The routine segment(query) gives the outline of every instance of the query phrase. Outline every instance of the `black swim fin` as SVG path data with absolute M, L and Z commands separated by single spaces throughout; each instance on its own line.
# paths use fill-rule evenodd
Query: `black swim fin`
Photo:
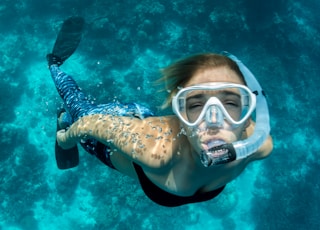
M 78 46 L 81 40 L 84 27 L 85 23 L 85 20 L 81 17 L 71 17 L 66 20 L 63 23 L 58 35 L 51 54 L 50 53 L 47 57 L 49 64 L 56 64 L 60 65 L 67 59 L 72 55 Z M 54 60 L 50 60 L 50 58 L 52 59 Z
M 56 139 L 55 144 L 55 156 L 57 165 L 59 169 L 69 169 L 78 166 L 79 162 L 79 154 L 77 145 L 74 147 L 70 149 L 62 149 L 58 144 Z M 59 125 L 59 123 L 58 119 L 63 111 L 65 110 L 62 110 L 58 112 L 57 123 L 57 131 L 61 129 Z

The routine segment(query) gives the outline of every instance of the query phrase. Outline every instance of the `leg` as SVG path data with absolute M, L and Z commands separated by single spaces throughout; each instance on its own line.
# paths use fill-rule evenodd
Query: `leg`
M 74 121 L 83 116 L 87 115 L 100 113 L 103 114 L 110 114 L 116 116 L 128 116 L 137 117 L 141 119 L 150 116 L 154 115 L 151 110 L 145 107 L 135 103 L 122 104 L 118 103 L 112 103 L 96 105 L 89 101 L 84 93 L 80 89 L 72 77 L 61 71 L 57 65 L 51 65 L 50 68 L 51 75 L 60 96 L 63 100 L 69 113 Z
M 86 99 L 86 97 L 72 78 L 60 70 L 57 65 L 51 65 L 50 68 L 51 75 L 60 96 L 63 100 L 67 110 L 67 113 L 62 114 L 59 118 L 58 128 L 66 128 L 74 121 L 83 116 L 94 113 L 102 112 L 103 107 L 108 107 L 106 106 L 98 106 L 94 105 Z M 110 167 L 114 169 L 110 159 L 110 148 L 93 139 L 90 139 L 80 145 L 90 154 L 95 156 L 105 164 Z M 58 166 L 61 169 L 65 169 L 73 167 L 77 165 L 79 161 L 73 160 L 79 157 L 77 151 L 65 150 L 61 149 L 56 142 L 56 147 L 55 147 Z M 109 112 L 113 109 L 109 105 Z M 75 163 L 70 166 L 70 162 Z M 104 110 L 107 112 L 108 110 Z
M 81 91 L 79 87 L 73 79 L 72 77 L 61 71 L 57 65 L 51 65 L 50 68 L 51 75 L 60 96 L 63 100 L 65 104 L 66 108 L 68 112 L 71 116 L 73 120 L 77 120 L 79 117 L 87 115 L 88 111 L 92 110 L 95 106 L 86 98 L 85 94 Z
M 101 114 L 110 114 L 116 116 L 128 116 L 137 117 L 141 119 L 154 115 L 148 108 L 135 103 L 126 104 L 114 103 L 96 105 L 89 101 L 85 95 L 80 89 L 74 80 L 69 76 L 60 70 L 57 65 L 51 65 L 50 68 L 51 75 L 60 96 L 63 100 L 66 106 L 68 114 L 64 114 L 65 118 L 61 118 L 65 124 L 66 127 L 68 122 L 70 126 L 72 122 L 76 120 L 83 116 L 87 115 L 100 113 Z M 109 167 L 114 169 L 110 159 L 110 148 L 107 146 L 93 139 L 90 139 L 80 145 L 89 153 L 97 157 L 101 161 Z M 65 154 L 63 151 L 61 155 L 65 156 L 66 152 Z M 60 152 L 63 150 L 59 150 Z

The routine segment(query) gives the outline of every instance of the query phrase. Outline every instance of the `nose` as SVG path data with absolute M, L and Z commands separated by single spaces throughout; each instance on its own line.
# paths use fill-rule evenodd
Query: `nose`
M 205 119 L 206 117 L 206 123 L 208 127 L 213 128 L 217 127 L 218 128 L 223 126 L 223 114 L 221 110 L 216 106 L 210 106 L 206 112 Z

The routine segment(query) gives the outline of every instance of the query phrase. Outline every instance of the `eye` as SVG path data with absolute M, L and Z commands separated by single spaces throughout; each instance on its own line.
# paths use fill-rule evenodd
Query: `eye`
M 202 109 L 203 107 L 203 103 L 197 102 L 193 103 L 191 103 L 187 105 L 187 109 L 189 110 L 193 110 Z
M 241 106 L 241 99 L 238 97 L 233 95 L 229 95 L 223 98 L 221 98 L 221 101 L 226 108 L 235 109 L 240 108 Z
M 192 103 L 188 103 L 186 106 L 186 114 L 188 118 L 189 121 L 193 122 L 197 119 L 203 108 L 204 104 L 200 102 L 194 102 Z
M 186 106 L 186 107 L 188 110 L 192 110 L 193 111 L 198 109 L 202 109 L 206 101 L 204 97 L 203 99 L 203 96 L 196 95 L 196 96 L 191 97 L 187 99 Z
M 223 103 L 225 106 L 235 107 L 238 108 L 240 106 L 239 102 L 234 101 L 230 100 L 226 101 Z

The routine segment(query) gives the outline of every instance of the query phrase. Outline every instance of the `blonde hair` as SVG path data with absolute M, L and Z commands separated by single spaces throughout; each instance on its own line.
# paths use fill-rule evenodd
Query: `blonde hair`
M 228 67 L 236 73 L 239 77 L 245 83 L 244 78 L 238 66 L 234 61 L 227 57 L 222 55 L 211 53 L 204 53 L 190 56 L 179 60 L 173 63 L 167 67 L 162 69 L 161 70 L 162 77 L 160 78 L 158 82 L 165 82 L 165 90 L 169 92 L 169 94 L 162 106 L 163 110 L 164 109 L 171 105 L 172 97 L 179 91 L 179 87 L 183 87 L 185 83 L 189 81 L 199 70 L 225 66 Z

